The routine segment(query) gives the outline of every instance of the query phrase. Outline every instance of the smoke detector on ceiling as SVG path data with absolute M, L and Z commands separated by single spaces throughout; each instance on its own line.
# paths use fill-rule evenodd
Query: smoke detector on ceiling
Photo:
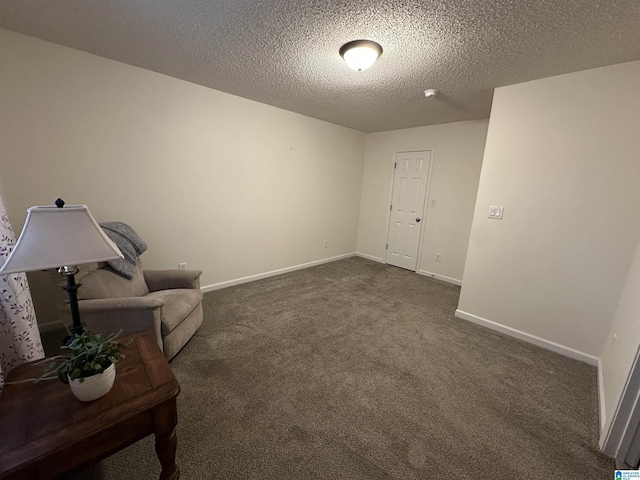
M 434 89 L 428 89 L 424 91 L 424 94 L 425 98 L 430 99 L 434 98 L 438 93 L 438 91 Z

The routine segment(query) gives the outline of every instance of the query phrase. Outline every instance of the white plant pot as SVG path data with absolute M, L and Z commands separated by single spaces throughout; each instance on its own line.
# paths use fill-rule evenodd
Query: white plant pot
M 109 392 L 114 384 L 116 371 L 114 363 L 102 373 L 87 377 L 80 381 L 81 379 L 69 380 L 69 385 L 74 396 L 82 401 L 87 402 L 95 400 L 103 396 Z

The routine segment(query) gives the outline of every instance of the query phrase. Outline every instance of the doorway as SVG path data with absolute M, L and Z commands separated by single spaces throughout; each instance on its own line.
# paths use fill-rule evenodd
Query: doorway
M 393 186 L 389 220 L 385 263 L 410 270 L 416 271 L 418 266 L 418 258 L 422 233 L 423 216 L 431 163 L 431 150 L 423 151 L 399 152 L 395 156 Z

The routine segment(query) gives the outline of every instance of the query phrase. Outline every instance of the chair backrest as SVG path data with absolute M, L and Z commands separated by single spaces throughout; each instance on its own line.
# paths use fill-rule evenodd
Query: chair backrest
M 118 298 L 143 296 L 150 292 L 144 280 L 141 261 L 138 257 L 133 277 L 130 280 L 115 271 L 106 262 L 80 265 L 79 271 L 75 276 L 76 283 L 81 284 L 78 290 L 78 299 Z M 49 272 L 50 280 L 55 284 L 56 298 L 56 308 L 59 321 L 66 325 L 71 325 L 71 318 L 68 295 L 62 288 L 66 283 L 66 279 L 52 268 Z
M 111 298 L 138 297 L 146 295 L 149 291 L 144 279 L 141 260 L 138 258 L 132 279 L 128 279 L 113 269 L 106 263 L 89 264 L 80 266 L 80 271 L 75 277 L 76 282 L 82 285 L 78 290 L 78 300 L 88 299 Z

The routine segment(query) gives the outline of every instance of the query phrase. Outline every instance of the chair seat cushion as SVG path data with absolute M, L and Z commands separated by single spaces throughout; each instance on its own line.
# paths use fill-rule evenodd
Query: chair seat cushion
M 167 335 L 175 328 L 202 302 L 203 295 L 200 289 L 172 289 L 147 293 L 149 294 L 145 296 L 163 299 L 165 303 L 161 325 L 162 331 L 162 336 Z

